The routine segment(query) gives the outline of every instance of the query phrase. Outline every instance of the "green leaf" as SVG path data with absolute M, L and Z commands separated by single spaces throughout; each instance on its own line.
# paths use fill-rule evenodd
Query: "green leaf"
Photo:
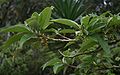
M 64 30 L 60 30 L 59 33 L 75 33 L 75 30 L 71 29 L 62 29 Z
M 88 65 L 92 63 L 94 58 L 93 59 L 92 55 L 88 55 L 84 56 L 81 60 L 85 62 L 83 63 L 86 63 Z
M 82 44 L 81 43 L 81 47 L 80 50 L 85 51 L 85 50 L 90 48 L 97 44 L 97 42 L 94 38 L 90 37 L 86 37 Z
M 91 17 L 87 15 L 88 16 L 83 17 L 81 22 L 83 26 L 84 25 L 85 25 L 87 29 L 89 26 L 89 22 Z
M 57 74 L 60 70 L 64 68 L 63 64 L 64 65 L 65 64 L 60 63 L 56 63 L 53 67 L 53 70 L 54 74 Z
M 29 39 L 36 37 L 32 34 L 24 34 L 26 35 L 22 36 L 19 42 L 20 44 L 20 48 L 22 48 L 25 42 L 29 40 L 31 40 Z
M 100 15 L 100 17 L 105 17 L 107 15 L 114 16 L 109 12 L 111 11 L 108 11 Z
M 25 33 L 20 33 L 16 34 L 11 37 L 3 44 L 2 48 L 7 48 L 8 47 L 12 44 L 20 40 L 21 38 L 24 34 Z
M 40 28 L 44 30 L 45 29 L 52 23 L 49 22 L 51 17 L 52 11 L 52 7 L 46 7 L 40 14 L 39 18 Z
M 0 32 L 22 32 L 33 33 L 23 24 L 18 24 L 18 25 L 7 27 L 1 29 Z
M 103 37 L 99 36 L 101 35 L 96 34 L 96 36 L 95 34 L 96 38 L 98 41 L 100 45 L 103 49 L 106 55 L 109 56 L 110 56 L 111 53 L 110 48 L 107 42 L 107 41 L 104 40 Z
M 53 4 L 55 8 L 55 12 L 54 16 L 57 18 L 60 17 L 69 19 L 73 20 L 77 20 L 79 16 L 85 13 L 85 10 L 84 12 L 85 9 L 82 9 L 83 5 L 83 2 L 84 4 L 85 0 L 53 0 Z M 69 12 L 69 13 L 68 14 L 68 12 Z M 57 14 L 57 15 L 56 16 L 56 14 Z
M 55 19 L 50 21 L 58 23 L 72 27 L 74 27 L 76 29 L 80 29 L 80 25 L 78 24 L 74 21 L 66 19 Z
M 120 16 L 115 16 L 117 15 L 114 16 L 110 18 L 109 17 L 108 24 L 110 26 L 119 26 L 120 24 Z
M 55 58 L 47 62 L 41 67 L 43 67 L 43 71 L 46 67 L 50 66 L 53 66 L 54 64 L 62 62 L 59 60 L 61 59 Z
M 53 32 L 57 34 L 58 32 L 56 29 L 52 28 L 51 29 L 47 29 L 43 32 Z
M 36 12 L 34 12 L 31 17 L 32 18 L 30 18 L 25 21 L 28 26 L 33 30 L 41 31 L 40 30 L 39 18 L 39 14 Z
M 38 18 L 39 14 L 36 12 L 34 12 L 31 17 L 35 17 Z
M 99 31 L 107 25 L 104 23 L 98 23 L 96 24 L 95 25 L 88 28 L 88 31 L 93 32 L 98 32 Z

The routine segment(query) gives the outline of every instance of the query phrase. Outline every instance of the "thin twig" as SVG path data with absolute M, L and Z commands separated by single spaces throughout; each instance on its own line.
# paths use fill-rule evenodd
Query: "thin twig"
M 75 55 L 71 56 L 67 56 L 63 54 L 60 50 L 58 50 L 60 54 L 64 57 L 68 58 L 72 58 L 82 55 L 94 53 L 98 52 L 102 49 L 100 49 L 100 48 L 93 51 L 87 51 L 83 53 L 79 53 Z
M 77 66 L 72 65 L 64 63 L 66 65 L 72 68 L 78 69 L 77 68 Z
M 56 39 L 48 37 L 46 38 L 50 40 L 57 41 L 67 42 L 78 41 L 75 39 Z
M 56 34 L 63 38 L 68 40 L 71 39 L 67 37 L 60 34 Z

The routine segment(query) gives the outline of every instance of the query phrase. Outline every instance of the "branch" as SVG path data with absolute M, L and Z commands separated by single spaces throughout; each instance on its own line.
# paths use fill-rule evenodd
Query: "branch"
M 63 38 L 68 40 L 71 39 L 67 37 L 60 34 L 56 34 Z
M 79 53 L 75 55 L 71 56 L 67 56 L 63 54 L 60 50 L 58 50 L 60 54 L 64 57 L 69 58 L 73 58 L 78 56 L 81 55 L 89 54 L 94 53 L 101 51 L 101 50 L 100 46 L 97 50 L 92 51 L 88 51 L 81 53 Z
M 56 41 L 68 42 L 77 41 L 76 39 L 56 39 L 47 37 L 47 39 L 51 40 Z
M 72 68 L 78 69 L 77 68 L 77 66 L 72 65 L 64 63 L 66 65 Z

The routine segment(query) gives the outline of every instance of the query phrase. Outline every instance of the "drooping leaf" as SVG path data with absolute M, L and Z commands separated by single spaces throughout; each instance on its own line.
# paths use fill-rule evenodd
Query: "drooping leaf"
M 0 32 L 22 32 L 33 33 L 23 24 L 18 24 L 18 25 L 7 27 L 1 29 Z
M 55 19 L 50 21 L 58 23 L 72 27 L 74 27 L 76 29 L 80 29 L 80 25 L 78 24 L 74 21 L 66 19 Z
M 43 67 L 43 71 L 46 67 L 51 66 L 52 66 L 57 63 L 61 62 L 60 59 L 56 58 L 54 58 L 44 64 L 42 67 Z
M 20 33 L 16 34 L 11 37 L 3 44 L 2 48 L 7 48 L 8 47 L 12 44 L 20 40 L 21 38 L 24 34 L 25 33 Z
M 64 65 L 65 64 L 60 63 L 56 63 L 53 67 L 53 70 L 54 74 L 57 74 L 60 70 L 64 68 L 63 64 Z
M 20 44 L 20 48 L 22 48 L 25 42 L 29 40 L 31 40 L 29 39 L 36 37 L 32 34 L 24 34 L 26 35 L 22 36 L 19 42 Z

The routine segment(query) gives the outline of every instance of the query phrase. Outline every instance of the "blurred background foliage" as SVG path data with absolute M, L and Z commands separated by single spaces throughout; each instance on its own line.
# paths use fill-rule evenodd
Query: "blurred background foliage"
M 0 25 L 2 26 L 9 25 L 13 25 L 19 22 L 24 22 L 24 20 L 25 20 L 29 17 L 30 17 L 32 13 L 36 11 L 36 12 L 40 12 L 44 7 L 48 6 L 47 2 L 44 0 L 4 0 L 6 1 L 2 0 L 0 2 L 1 3 L 0 6 Z
M 120 9 L 120 1 L 118 0 L 77 0 L 79 1 L 75 0 L 64 0 L 66 1 L 62 0 L 0 0 L 0 27 L 2 27 L 8 25 L 13 25 L 19 22 L 25 22 L 23 21 L 30 17 L 32 13 L 36 11 L 36 12 L 40 12 L 44 7 L 52 5 L 55 7 L 54 16 L 52 17 L 57 18 L 66 18 L 74 20 L 78 20 L 81 15 L 83 15 L 91 13 L 96 13 L 100 14 L 106 11 L 110 11 L 114 14 L 119 13 Z
M 30 17 L 33 12 L 41 12 L 42 9 L 48 6 L 54 6 L 53 17 L 54 18 L 65 18 L 73 20 L 78 22 L 79 18 L 84 15 L 92 13 L 96 14 L 100 14 L 104 12 L 109 11 L 114 14 L 115 14 L 119 13 L 120 9 L 120 0 L 78 0 L 78 1 L 80 2 L 76 2 L 77 0 L 66 0 L 65 1 L 63 0 L 0 0 L 0 27 L 8 26 L 17 24 L 18 23 L 23 23 L 26 19 Z M 56 51 L 53 49 L 57 49 L 63 46 L 65 44 L 61 43 L 60 42 L 61 46 L 58 46 L 52 47 L 57 44 L 52 42 L 51 48 L 50 49 L 52 50 L 48 50 L 48 48 L 41 47 L 43 46 L 41 44 L 39 48 L 36 48 L 36 45 L 32 45 L 23 49 L 22 50 L 18 49 L 17 43 L 9 48 L 5 50 L 0 50 L 0 75 L 22 75 L 51 75 L 53 74 L 50 68 L 49 68 L 44 71 L 41 70 L 41 65 L 50 59 L 56 56 L 55 53 Z M 3 40 L 7 40 L 8 36 L 13 35 L 11 34 L 7 34 L 7 37 L 1 33 L 0 40 L 0 45 L 5 41 Z M 66 5 L 66 2 L 68 1 L 74 1 L 72 2 L 68 2 Z M 74 6 L 73 10 L 69 10 L 73 7 Z M 73 14 L 75 15 L 72 15 Z M 5 37 L 7 38 L 4 38 Z

